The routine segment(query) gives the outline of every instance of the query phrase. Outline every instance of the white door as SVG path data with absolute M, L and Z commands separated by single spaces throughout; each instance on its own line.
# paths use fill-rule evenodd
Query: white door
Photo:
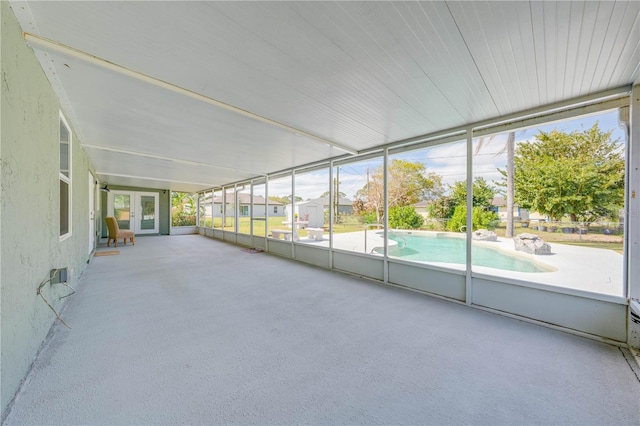
M 107 216 L 111 216 L 115 217 L 120 229 L 133 230 L 135 234 L 146 234 L 159 233 L 159 194 L 154 192 L 141 192 L 112 190 L 108 196 L 108 207 Z
M 159 194 L 154 192 L 135 192 L 135 234 L 146 234 L 159 233 Z
M 91 254 L 94 249 L 95 245 L 95 206 L 96 182 L 92 174 L 89 172 L 88 180 L 89 184 L 88 186 L 89 194 L 89 254 Z
M 123 191 L 113 190 L 108 193 L 108 207 L 106 216 L 114 216 L 120 229 L 127 230 L 135 230 L 134 226 L 132 222 L 132 218 L 135 214 L 133 210 L 134 198 L 134 192 L 128 191 Z

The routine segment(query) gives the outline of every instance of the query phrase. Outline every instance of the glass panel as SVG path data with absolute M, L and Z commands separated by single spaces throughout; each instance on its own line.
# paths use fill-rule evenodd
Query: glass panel
M 287 220 L 285 212 L 288 204 L 290 206 L 292 194 L 291 175 L 287 175 L 282 177 L 268 180 L 269 205 L 270 207 L 269 220 L 269 236 L 278 239 L 286 239 L 290 240 L 292 236 L 291 224 L 286 224 Z M 288 207 L 290 212 L 291 206 Z
M 222 229 L 223 204 L 223 196 L 222 190 L 217 190 L 209 194 L 212 195 L 212 203 L 210 209 L 212 212 L 212 224 L 213 228 L 217 228 Z
M 250 228 L 251 224 L 250 211 L 251 202 L 250 185 L 246 184 L 243 186 L 238 186 L 237 198 L 238 208 L 238 227 L 237 232 L 244 234 L 250 234 L 251 230 Z
M 130 223 L 131 215 L 131 196 L 127 194 L 114 194 L 114 207 L 113 216 L 115 217 L 117 222 L 120 229 L 124 229 L 128 230 L 131 229 Z
M 211 191 L 206 191 L 201 195 L 201 199 L 200 201 L 201 205 L 200 218 L 200 226 L 203 227 L 210 228 L 212 223 L 211 214 L 211 202 L 212 204 L 211 195 Z
M 339 195 L 337 204 L 334 196 L 330 207 L 334 209 L 333 240 L 333 248 L 368 253 L 376 252 L 384 253 L 384 240 L 382 236 L 382 224 L 384 219 L 383 190 L 383 156 L 342 165 L 334 167 L 334 191 Z M 351 207 L 347 200 L 353 200 Z
M 69 184 L 60 179 L 60 237 L 68 233 L 69 233 Z
M 235 212 L 236 214 L 235 206 L 236 202 L 234 188 L 225 188 L 224 208 L 224 212 L 223 221 L 224 219 L 223 229 L 231 232 L 235 232 Z
M 474 140 L 474 229 L 487 229 L 489 233 L 475 233 L 472 255 L 473 270 L 533 282 L 622 296 L 625 148 L 625 134 L 618 124 L 617 110 L 491 136 Z
M 60 173 L 67 177 L 70 177 L 69 145 L 70 141 L 70 132 L 61 118 L 60 123 Z
M 155 211 L 155 196 L 146 196 L 142 195 L 141 198 L 141 209 L 142 207 L 141 216 L 141 230 L 153 230 L 155 227 L 156 212 Z
M 254 209 L 252 213 L 253 227 L 253 235 L 265 237 L 266 210 L 267 206 L 265 202 L 265 195 L 266 185 L 263 183 L 253 184 Z
M 330 205 L 329 190 L 329 167 L 323 169 L 295 174 L 295 185 L 296 201 L 295 205 L 294 216 L 297 222 L 297 233 L 300 238 L 300 242 L 329 245 L 328 235 L 324 232 L 329 230 L 329 209 Z M 341 197 L 346 204 L 351 207 L 352 202 Z
M 466 234 L 460 231 L 459 226 L 450 221 L 458 204 L 464 205 L 464 195 L 461 200 L 456 194 L 455 190 L 466 177 L 466 141 L 461 141 L 412 150 L 390 155 L 388 159 L 389 255 L 403 260 L 435 264 L 459 270 L 466 270 Z
M 204 226 L 204 218 L 205 214 L 204 203 L 204 194 L 199 192 L 198 197 L 198 205 L 199 213 L 197 217 L 197 226 L 202 227 Z
M 172 206 L 172 227 L 187 226 L 192 226 L 196 225 L 196 211 L 197 195 L 192 193 L 176 192 L 171 192 Z

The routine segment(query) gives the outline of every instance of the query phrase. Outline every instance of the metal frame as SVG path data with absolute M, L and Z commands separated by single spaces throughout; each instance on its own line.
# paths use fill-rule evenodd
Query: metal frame
M 503 277 L 473 273 L 472 268 L 471 232 L 467 232 L 466 263 L 464 272 L 388 258 L 388 214 L 385 213 L 385 249 L 383 257 L 344 251 L 333 247 L 333 209 L 330 210 L 328 267 L 377 280 L 389 285 L 396 286 L 447 298 L 420 287 L 410 286 L 393 282 L 390 278 L 396 279 L 399 265 L 406 276 L 457 277 L 465 282 L 464 299 L 461 303 L 481 309 L 520 319 L 524 316 L 527 321 L 598 340 L 615 343 L 623 346 L 621 335 L 621 313 L 626 312 L 629 301 L 627 297 L 612 296 L 536 283 L 523 282 Z M 329 162 L 329 193 L 332 198 L 334 190 L 332 183 L 335 167 L 372 158 L 382 157 L 384 170 L 384 209 L 388 211 L 388 155 L 466 139 L 467 189 L 467 229 L 472 229 L 473 140 L 477 137 L 524 127 L 622 107 L 629 104 L 629 86 L 574 100 L 564 102 L 495 120 L 489 120 L 459 129 L 441 132 L 432 137 L 420 137 L 398 142 L 351 156 L 336 157 Z M 635 86 L 631 102 L 631 132 L 627 155 L 628 170 L 627 177 L 627 242 L 626 259 L 640 256 L 640 222 L 632 219 L 640 216 L 640 86 Z M 601 324 L 585 325 L 584 329 L 574 328 L 572 321 L 554 323 L 555 319 L 567 313 L 562 311 L 562 300 L 571 301 L 571 309 L 581 315 L 588 315 L 581 310 L 592 306 L 595 312 L 606 312 L 607 317 L 601 322 L 613 324 L 608 330 L 598 331 Z M 527 293 L 536 298 L 550 298 L 556 306 L 555 310 L 539 304 L 540 315 L 532 317 L 526 312 L 517 311 Z M 265 192 L 268 200 L 269 178 L 290 176 L 292 192 L 295 197 L 295 176 L 297 171 L 309 171 L 327 166 L 327 161 L 279 172 L 265 177 Z M 635 299 L 640 298 L 640 264 L 627 261 L 628 296 Z M 484 303 L 500 289 L 507 289 L 523 296 L 511 298 L 512 303 L 499 299 L 492 307 Z M 299 244 L 291 240 L 291 258 L 296 259 L 296 248 Z M 305 257 L 309 258 L 309 252 L 322 249 L 304 245 Z M 368 275 L 367 268 L 374 267 L 379 264 L 379 270 Z M 285 247 L 284 242 L 278 242 L 278 247 Z M 269 239 L 267 238 L 267 251 L 269 251 Z

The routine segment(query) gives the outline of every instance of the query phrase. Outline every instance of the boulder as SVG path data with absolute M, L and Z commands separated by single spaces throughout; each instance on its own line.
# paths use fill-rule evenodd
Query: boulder
M 473 240 L 482 241 L 497 241 L 497 236 L 495 232 L 484 229 L 479 229 L 481 230 L 477 230 L 472 233 L 472 238 Z
M 551 254 L 551 249 L 550 245 L 543 240 L 537 235 L 528 233 L 524 233 L 514 237 L 515 250 L 537 255 L 547 255 Z

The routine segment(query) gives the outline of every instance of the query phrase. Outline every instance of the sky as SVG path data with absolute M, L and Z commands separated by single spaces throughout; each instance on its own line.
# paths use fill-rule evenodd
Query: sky
M 389 160 L 400 159 L 411 161 L 419 161 L 426 165 L 427 171 L 440 175 L 445 186 L 466 179 L 466 140 L 403 153 L 391 156 Z M 550 131 L 554 129 L 567 132 L 575 130 L 581 131 L 590 128 L 598 120 L 600 130 L 607 131 L 612 130 L 612 140 L 624 141 L 624 131 L 618 126 L 618 111 L 616 110 L 516 131 L 516 144 L 520 141 L 532 141 L 539 131 Z M 505 169 L 506 163 L 506 153 L 499 154 L 504 148 L 507 138 L 507 133 L 484 139 L 488 142 L 481 151 L 473 156 L 473 176 L 482 176 L 488 181 L 501 181 L 501 176 L 497 168 Z M 339 190 L 353 201 L 357 191 L 365 186 L 367 181 L 367 172 L 371 173 L 382 165 L 382 156 L 369 160 L 351 163 L 341 166 L 339 172 Z M 296 175 L 295 194 L 305 200 L 319 197 L 323 193 L 329 190 L 329 168 L 318 171 Z M 292 194 L 290 178 L 269 181 L 269 196 L 286 196 Z M 334 171 L 334 179 L 338 172 Z

